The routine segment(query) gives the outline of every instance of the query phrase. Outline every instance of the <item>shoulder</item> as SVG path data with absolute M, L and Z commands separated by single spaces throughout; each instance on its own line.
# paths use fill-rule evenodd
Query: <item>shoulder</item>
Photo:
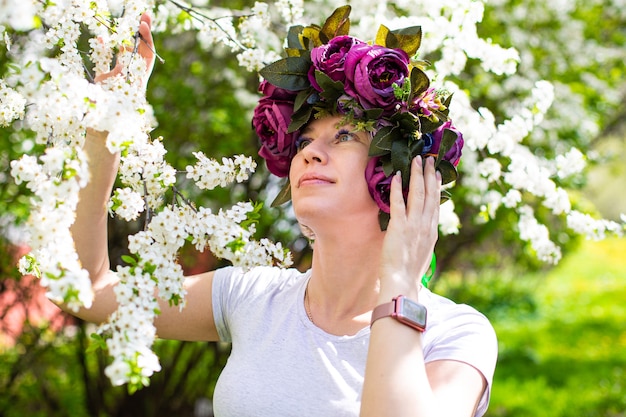
M 468 363 L 481 371 L 489 382 L 495 369 L 498 348 L 496 334 L 494 329 L 487 317 L 469 305 L 456 303 L 444 297 L 433 293 L 428 290 L 424 290 L 420 295 L 420 301 L 427 307 L 427 328 L 424 334 L 424 353 L 427 361 L 446 359 L 456 360 Z
M 427 308 L 427 325 L 423 341 L 425 362 L 444 361 L 455 361 L 468 364 L 480 372 L 487 382 L 487 388 L 482 395 L 475 415 L 483 415 L 489 402 L 490 393 L 497 360 L 498 350 L 497 337 L 494 329 L 487 317 L 471 306 L 464 304 L 458 304 L 444 297 L 425 290 L 420 295 L 420 300 Z
M 262 287 L 266 289 L 270 286 L 283 287 L 291 285 L 305 274 L 294 268 L 283 268 L 263 266 L 247 269 L 243 269 L 239 267 L 227 267 L 216 270 L 214 280 L 222 281 L 220 284 L 228 286 L 237 286 L 241 285 L 251 288 Z
M 437 333 L 442 332 L 447 332 L 453 329 L 468 326 L 480 333 L 495 335 L 493 328 L 486 316 L 471 306 L 464 304 L 458 304 L 449 299 L 434 293 L 427 289 L 423 289 L 420 293 L 420 302 L 426 306 L 428 313 L 428 320 L 429 330 L 433 330 Z
M 219 296 L 231 299 L 246 299 L 250 300 L 261 296 L 265 298 L 270 297 L 274 294 L 280 293 L 290 288 L 296 287 L 304 281 L 302 278 L 308 273 L 302 273 L 296 269 L 292 268 L 287 269 L 275 267 L 255 267 L 247 270 L 237 267 L 228 267 L 216 270 L 213 285 L 214 297 Z

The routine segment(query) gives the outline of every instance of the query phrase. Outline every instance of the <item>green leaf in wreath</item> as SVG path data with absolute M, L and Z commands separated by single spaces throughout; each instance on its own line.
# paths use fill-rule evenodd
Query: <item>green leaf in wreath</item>
M 411 158 L 409 146 L 406 142 L 399 140 L 392 141 L 391 158 L 394 172 L 401 171 L 403 188 L 407 188 L 409 184 L 410 170 L 410 166 Z
M 320 38 L 320 34 L 321 28 L 316 25 L 311 25 L 304 28 L 302 32 L 299 36 L 300 42 L 304 47 L 305 49 L 310 50 L 318 46 L 322 45 Z
M 373 108 L 369 109 L 365 109 L 363 112 L 363 118 L 369 120 L 377 120 L 382 115 L 383 111 L 383 109 L 377 108 Z
M 299 111 L 302 107 L 307 102 L 309 98 L 314 92 L 312 88 L 308 88 L 310 89 L 303 90 L 298 93 L 295 98 L 294 103 L 294 113 Z
M 452 95 L 446 97 L 442 103 L 443 105 L 443 109 L 434 111 L 433 113 L 443 122 L 447 121 L 449 118 L 449 107 L 452 99 Z
M 440 204 L 442 204 L 450 199 L 451 199 L 451 193 L 447 190 L 442 190 L 441 193 L 440 200 Z
M 438 153 L 436 164 L 443 160 L 443 158 L 447 152 L 451 149 L 453 145 L 458 138 L 458 134 L 449 129 L 444 129 L 444 130 Z
M 445 160 L 440 160 L 437 166 L 437 170 L 441 172 L 442 180 L 443 185 L 456 181 L 458 177 L 458 173 L 456 169 L 449 161 Z
M 281 189 L 278 194 L 272 202 L 270 207 L 277 207 L 291 200 L 291 191 L 290 182 L 288 178 L 287 179 L 285 183 Z
M 431 133 L 444 123 L 444 122 L 445 121 L 440 119 L 435 122 L 428 118 L 424 117 L 419 117 L 421 129 L 422 134 Z
M 394 49 L 402 49 L 411 57 L 415 55 L 421 44 L 422 31 L 420 26 L 414 26 L 390 31 L 385 25 L 380 25 L 375 40 L 375 44 Z
M 344 86 L 342 82 L 333 80 L 326 74 L 316 69 L 315 74 L 315 78 L 322 91 L 320 94 L 327 102 L 332 103 L 336 102 L 340 96 L 344 94 Z
M 390 221 L 390 217 L 389 213 L 387 213 L 381 210 L 379 210 L 378 218 L 381 231 L 385 231 L 387 229 L 389 221 Z
M 382 165 L 383 171 L 386 176 L 389 176 L 395 173 L 390 154 L 387 156 L 383 156 L 381 160 L 382 160 Z
M 370 145 L 369 152 L 369 156 L 380 156 L 390 152 L 391 150 L 393 135 L 393 130 L 396 128 L 392 126 L 385 126 L 378 130 L 372 141 Z
M 296 25 L 290 27 L 288 31 L 287 38 L 287 47 L 286 49 L 289 55 L 289 51 L 299 51 L 305 49 L 305 45 L 302 42 L 301 38 L 304 28 L 302 25 Z M 295 56 L 299 56 L 299 54 Z
M 288 133 L 292 133 L 297 131 L 309 121 L 311 117 L 313 111 L 313 107 L 307 105 L 301 107 L 298 111 L 293 114 L 291 118 L 291 121 L 288 127 Z
M 427 90 L 430 85 L 430 81 L 427 75 L 420 69 L 416 67 L 413 67 L 410 74 L 411 89 L 411 93 L 409 99 L 411 101 L 418 96 Z
M 413 26 L 404 28 L 391 31 L 395 35 L 395 39 L 397 43 L 397 46 L 393 46 L 393 48 L 399 48 L 403 50 L 407 53 L 409 57 L 413 57 L 417 52 L 421 44 L 422 35 L 422 31 L 420 26 Z
M 288 57 L 270 64 L 260 70 L 260 75 L 270 83 L 281 88 L 292 91 L 298 91 L 303 90 L 310 86 L 308 78 L 308 72 L 311 65 L 310 57 L 301 56 L 303 57 Z
M 415 158 L 417 155 L 421 155 L 424 147 L 424 140 L 425 139 L 421 138 L 417 140 L 414 140 L 409 144 L 411 159 Z
M 351 10 L 351 6 L 345 5 L 336 9 L 323 25 L 319 34 L 319 38 L 322 44 L 326 44 L 335 37 L 339 36 L 348 35 L 350 27 L 350 21 L 349 17 Z

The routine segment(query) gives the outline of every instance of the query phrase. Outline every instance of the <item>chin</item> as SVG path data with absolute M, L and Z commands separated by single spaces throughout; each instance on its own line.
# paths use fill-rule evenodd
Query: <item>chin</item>
M 314 225 L 329 224 L 334 224 L 339 222 L 340 226 L 349 224 L 352 219 L 357 220 L 363 226 L 371 221 L 378 226 L 378 207 L 372 199 L 365 204 L 360 204 L 355 200 L 348 202 L 348 204 L 338 204 L 337 202 L 323 201 L 318 197 L 313 200 L 305 199 L 293 202 L 293 207 L 295 215 L 299 222 L 315 229 Z

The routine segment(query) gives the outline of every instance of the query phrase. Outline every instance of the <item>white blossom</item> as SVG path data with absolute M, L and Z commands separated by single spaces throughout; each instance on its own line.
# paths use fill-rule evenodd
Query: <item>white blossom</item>
M 458 216 L 454 211 L 455 206 L 452 200 L 448 200 L 440 206 L 439 229 L 443 235 L 458 234 L 460 226 L 460 220 Z
M 555 159 L 556 164 L 557 176 L 562 179 L 564 179 L 578 173 L 582 172 L 586 165 L 585 161 L 585 157 L 577 148 L 573 148 L 563 155 L 557 155 Z
M 524 206 L 519 209 L 520 216 L 518 225 L 520 238 L 525 241 L 528 241 L 532 247 L 536 252 L 538 259 L 550 263 L 557 264 L 561 257 L 561 251 L 559 247 L 550 240 L 549 232 L 546 226 L 539 223 L 535 217 L 532 209 L 528 206 Z
M 113 192 L 108 209 L 130 222 L 146 212 L 146 228 L 128 238 L 129 263 L 116 269 L 120 282 L 115 289 L 119 307 L 98 331 L 108 335 L 106 341 L 112 361 L 105 372 L 115 386 L 160 371 L 160 365 L 151 348 L 156 336 L 154 320 L 159 313 L 159 299 L 185 308 L 182 266 L 177 261 L 178 250 L 189 240 L 198 250 L 208 250 L 242 268 L 264 265 L 290 266 L 291 254 L 279 243 L 254 239 L 255 225 L 248 221 L 256 209 L 250 202 L 216 210 L 183 202 L 163 206 L 164 196 L 176 185 L 176 169 L 163 160 L 166 153 L 163 138 L 151 139 L 149 135 L 156 123 L 151 106 L 145 101 L 145 62 L 130 51 L 117 56 L 123 67 L 122 74 L 94 85 L 85 75 L 85 69 L 95 75 L 108 71 L 118 45 L 134 47 L 139 15 L 147 10 L 154 10 L 154 30 L 194 31 L 199 45 L 210 53 L 234 52 L 242 69 L 255 71 L 279 58 L 284 44 L 274 29 L 301 23 L 305 6 L 303 0 L 279 0 L 271 4 L 258 2 L 242 13 L 206 4 L 196 5 L 206 19 L 178 19 L 181 11 L 170 1 L 153 8 L 155 2 L 147 0 L 60 0 L 52 2 L 0 0 L 0 28 L 12 66 L 0 83 L 0 125 L 32 130 L 32 145 L 44 145 L 46 149 L 41 155 L 26 154 L 10 162 L 10 175 L 33 192 L 26 229 L 32 251 L 19 261 L 20 272 L 38 275 L 50 298 L 74 309 L 91 304 L 93 293 L 87 272 L 81 267 L 69 229 L 74 222 L 79 190 L 89 182 L 88 162 L 81 148 L 88 128 L 109 132 L 106 144 L 108 151 L 122 153 L 118 177 L 123 185 Z M 478 36 L 477 25 L 484 16 L 484 2 L 472 0 L 449 0 L 438 3 L 425 0 L 398 0 L 393 3 L 367 0 L 352 9 L 354 35 L 371 40 L 373 28 L 382 22 L 392 29 L 419 24 L 424 28 L 420 56 L 441 56 L 428 71 L 434 83 L 455 94 L 449 113 L 465 137 L 464 157 L 460 168 L 469 203 L 481 208 L 481 222 L 494 218 L 499 209 L 517 211 L 519 238 L 530 245 L 540 260 L 555 264 L 562 256 L 545 225 L 539 223 L 527 201 L 536 201 L 567 220 L 568 229 L 593 239 L 623 234 L 626 215 L 621 216 L 622 224 L 596 218 L 572 209 L 568 193 L 558 182 L 583 171 L 586 157 L 574 147 L 566 152 L 562 143 L 552 143 L 554 131 L 565 126 L 578 129 L 582 135 L 592 136 L 598 132 L 598 119 L 581 111 L 584 105 L 576 94 L 560 83 L 534 82 L 514 74 L 518 66 L 528 65 L 515 49 L 506 48 Z M 508 113 L 500 120 L 487 108 L 474 109 L 468 93 L 445 77 L 462 73 L 470 60 L 477 60 L 485 71 L 510 77 L 487 87 L 494 97 L 504 97 L 513 90 L 526 98 L 506 104 Z M 196 152 L 197 163 L 185 168 L 186 177 L 199 188 L 209 190 L 247 180 L 257 167 L 253 158 L 242 155 L 216 160 Z M 459 233 L 459 220 L 451 201 L 441 206 L 439 225 L 442 235 Z M 551 160 L 533 154 L 526 144 L 542 139 L 560 154 Z M 236 87 L 234 93 L 247 104 L 252 94 L 243 91 L 241 78 L 224 69 L 221 76 Z M 580 48 L 580 30 L 570 24 L 572 59 L 586 59 Z M 307 14 L 322 19 L 335 1 L 308 3 Z M 607 100 L 620 100 L 588 73 L 585 84 L 607 92 Z M 85 68 L 77 40 L 86 35 L 87 55 L 94 68 Z M 423 10 L 421 16 L 395 16 L 401 10 Z M 12 42 L 10 31 L 29 32 L 18 42 Z M 561 0 L 549 7 L 570 11 L 566 1 Z M 527 18 L 522 6 L 510 12 Z M 556 111 L 559 117 L 546 120 L 547 111 Z M 512 29 L 513 36 L 532 36 Z M 35 28 L 36 17 L 43 23 Z
M 5 82 L 0 78 L 0 126 L 7 126 L 16 119 L 23 119 L 25 112 L 26 99 L 19 93 L 13 89 L 7 86 Z

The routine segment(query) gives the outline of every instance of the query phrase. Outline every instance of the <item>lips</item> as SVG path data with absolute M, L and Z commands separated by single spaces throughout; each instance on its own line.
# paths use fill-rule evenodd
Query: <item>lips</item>
M 320 184 L 331 184 L 335 182 L 331 179 L 323 175 L 312 173 L 305 173 L 299 178 L 298 183 L 298 187 L 309 185 Z

